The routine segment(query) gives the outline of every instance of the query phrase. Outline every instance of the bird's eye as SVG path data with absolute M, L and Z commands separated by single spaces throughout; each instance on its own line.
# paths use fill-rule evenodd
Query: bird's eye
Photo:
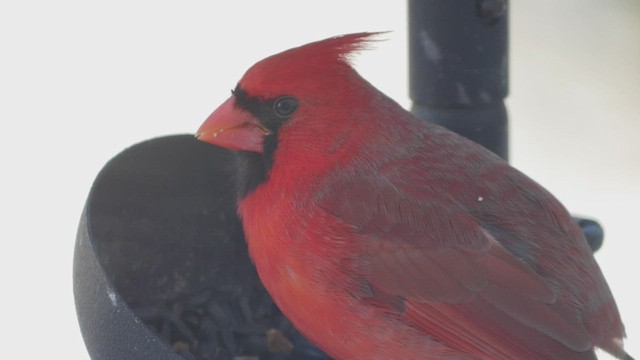
M 296 110 L 298 106 L 298 102 L 296 98 L 288 96 L 284 96 L 277 99 L 274 103 L 274 112 L 280 117 L 286 118 L 290 116 Z

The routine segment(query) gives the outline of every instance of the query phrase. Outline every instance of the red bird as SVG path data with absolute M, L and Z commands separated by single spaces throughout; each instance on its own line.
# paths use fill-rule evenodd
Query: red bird
M 441 127 L 419 120 L 362 78 L 349 64 L 349 56 L 370 44 L 372 34 L 362 33 L 331 38 L 282 52 L 258 62 L 241 78 L 231 97 L 209 116 L 196 134 L 200 140 L 238 151 L 239 211 L 251 255 L 261 279 L 280 309 L 302 333 L 335 359 L 596 359 L 594 348 L 601 348 L 621 359 L 632 359 L 623 349 L 624 330 L 615 301 L 583 235 L 564 207 L 545 189 L 484 148 Z

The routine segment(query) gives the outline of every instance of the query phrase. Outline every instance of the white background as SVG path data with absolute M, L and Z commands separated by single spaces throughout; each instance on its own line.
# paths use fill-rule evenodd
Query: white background
M 289 47 L 343 33 L 363 31 L 394 30 L 387 41 L 358 58 L 357 67 L 364 76 L 403 105 L 408 105 L 406 46 L 406 6 L 404 1 L 385 2 L 329 0 L 312 2 L 290 1 L 111 1 L 40 1 L 3 2 L 0 6 L 0 203 L 2 209 L 0 267 L 3 358 L 55 359 L 88 359 L 75 318 L 71 279 L 73 248 L 78 219 L 91 183 L 105 162 L 128 145 L 159 135 L 193 132 L 201 122 L 229 93 L 246 68 L 259 59 Z M 640 262 L 638 217 L 640 212 L 640 4 L 634 0 L 513 1 L 511 12 L 511 93 L 508 103 L 511 121 L 511 162 L 556 194 L 572 211 L 597 217 L 606 228 L 605 246 L 596 255 L 613 290 L 627 326 L 629 352 L 640 357 Z

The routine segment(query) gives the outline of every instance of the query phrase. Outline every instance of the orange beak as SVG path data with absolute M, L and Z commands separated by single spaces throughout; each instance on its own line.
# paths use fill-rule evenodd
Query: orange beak
M 235 106 L 235 97 L 232 96 L 217 108 L 205 121 L 196 132 L 196 139 L 212 144 L 233 150 L 241 150 L 262 153 L 264 137 L 272 133 L 263 126 L 257 118 L 252 114 Z

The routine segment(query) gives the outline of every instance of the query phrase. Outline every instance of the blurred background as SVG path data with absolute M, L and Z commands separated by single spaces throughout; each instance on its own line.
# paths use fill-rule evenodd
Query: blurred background
M 320 2 L 281 1 L 187 2 L 114 0 L 106 2 L 32 0 L 0 3 L 0 205 L 2 213 L 0 264 L 2 327 L 6 358 L 47 358 L 88 359 L 76 320 L 71 283 L 72 258 L 78 220 L 93 179 L 107 160 L 129 145 L 160 135 L 192 133 L 215 107 L 226 98 L 240 76 L 254 62 L 266 56 L 297 45 L 343 33 L 386 30 L 394 31 L 373 51 L 363 53 L 356 61 L 357 69 L 376 86 L 406 107 L 410 105 L 407 88 L 406 5 L 404 1 L 385 2 L 328 0 Z M 604 246 L 596 256 L 614 293 L 627 328 L 627 350 L 638 358 L 640 351 L 640 292 L 639 229 L 636 223 L 640 208 L 640 1 L 636 0 L 523 0 L 511 2 L 511 91 L 507 104 L 510 117 L 511 163 L 551 190 L 573 213 L 596 217 L 606 229 Z

